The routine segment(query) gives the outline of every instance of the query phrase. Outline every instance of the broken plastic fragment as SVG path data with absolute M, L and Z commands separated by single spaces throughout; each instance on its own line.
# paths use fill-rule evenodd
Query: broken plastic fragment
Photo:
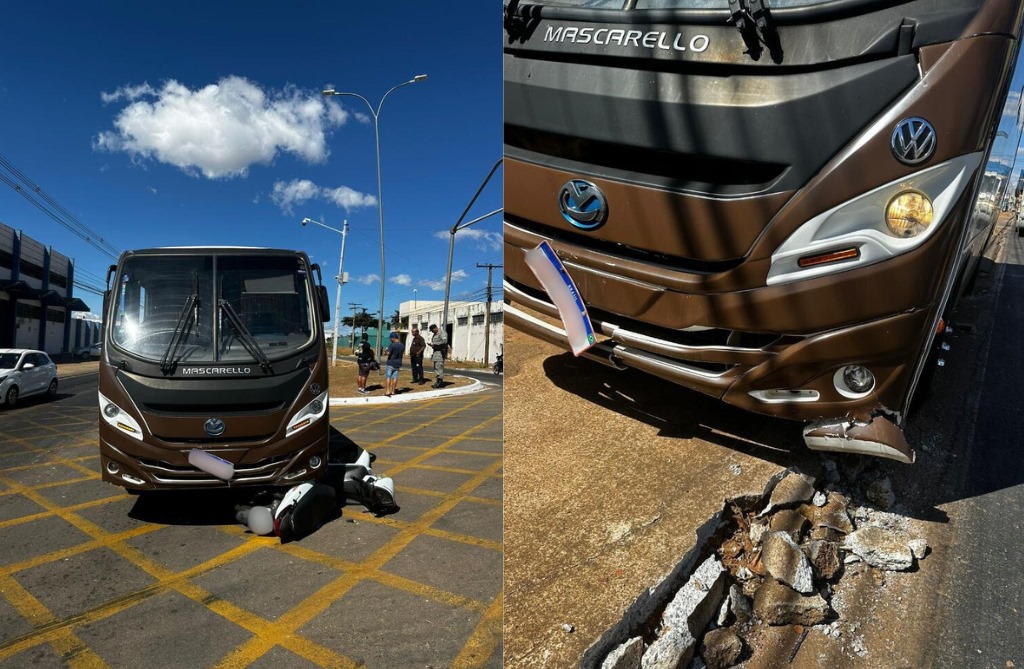
M 586 350 L 596 344 L 596 337 L 586 308 L 572 279 L 548 242 L 544 241 L 538 246 L 525 252 L 524 257 L 526 263 L 535 275 L 558 310 L 566 330 L 567 337 L 573 353 L 578 356 Z
M 222 480 L 227 481 L 234 477 L 234 468 L 233 463 L 216 456 L 197 448 L 193 448 L 189 453 L 188 458 L 188 462 L 199 469 L 208 473 Z

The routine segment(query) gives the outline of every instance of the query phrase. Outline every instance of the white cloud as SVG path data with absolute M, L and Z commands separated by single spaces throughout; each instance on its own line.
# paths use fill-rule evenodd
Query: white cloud
M 371 195 L 358 192 L 346 186 L 341 186 L 333 189 L 327 188 L 323 188 L 321 192 L 323 197 L 333 202 L 347 211 L 364 207 L 376 206 L 377 202 L 376 196 Z
M 461 241 L 470 241 L 477 242 L 477 247 L 483 250 L 501 250 L 503 242 L 502 233 L 488 231 L 476 228 L 465 228 L 460 230 L 456 234 L 456 242 Z M 451 235 L 449 230 L 441 230 L 434 233 L 434 237 L 445 241 L 449 240 Z
M 437 280 L 421 280 L 418 285 L 427 287 L 432 290 L 439 291 L 445 290 L 446 284 L 446 277 L 442 277 Z M 452 282 L 453 284 L 468 277 L 468 273 L 461 269 L 459 269 L 452 272 Z
M 270 198 L 276 204 L 286 213 L 292 214 L 292 204 L 302 204 L 319 195 L 320 189 L 317 185 L 308 180 L 300 180 L 296 179 L 289 182 L 278 181 L 274 183 Z
M 119 88 L 112 93 L 101 92 L 100 95 L 102 101 L 106 104 L 123 99 L 133 101 L 141 97 L 155 94 L 155 92 L 147 82 L 137 86 L 126 85 Z
M 389 279 L 389 281 L 395 284 L 403 286 L 408 286 L 412 284 L 412 280 L 409 274 L 401 274 L 400 275 L 394 276 Z
M 154 195 L 156 195 L 158 191 L 157 190 L 156 188 L 151 186 L 147 186 L 148 190 Z
M 279 91 L 265 91 L 245 78 L 231 75 L 194 91 L 174 80 L 169 80 L 158 91 L 147 85 L 124 86 L 111 93 L 101 93 L 104 102 L 129 101 L 114 119 L 114 130 L 99 133 L 92 142 L 95 150 L 122 151 L 137 159 L 154 160 L 178 167 L 190 174 L 201 174 L 209 179 L 245 176 L 252 164 L 269 164 L 279 153 L 287 152 L 313 163 L 323 162 L 328 154 L 325 139 L 326 131 L 345 122 L 348 114 L 337 104 L 291 86 Z
M 348 211 L 368 206 L 375 206 L 377 202 L 376 197 L 356 191 L 346 186 L 341 186 L 333 189 L 321 187 L 308 180 L 297 179 L 287 182 L 279 181 L 274 183 L 270 199 L 289 215 L 293 213 L 292 205 L 304 203 L 315 198 L 320 198 L 329 200 Z
M 370 285 L 379 281 L 380 280 L 380 276 L 376 274 L 371 274 L 367 275 L 361 276 L 354 279 L 359 283 L 365 285 Z

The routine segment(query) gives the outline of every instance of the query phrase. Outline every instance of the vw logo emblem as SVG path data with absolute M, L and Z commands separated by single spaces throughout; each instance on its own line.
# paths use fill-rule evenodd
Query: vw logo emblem
M 568 182 L 561 188 L 559 195 L 559 207 L 565 220 L 575 227 L 585 231 L 591 231 L 601 226 L 607 220 L 608 208 L 604 195 L 596 185 L 584 180 L 575 179 Z
M 892 132 L 890 146 L 895 157 L 905 165 L 917 165 L 929 159 L 936 149 L 937 139 L 935 131 L 932 125 L 924 119 L 919 117 L 910 117 L 899 122 Z
M 206 434 L 212 437 L 220 436 L 225 430 L 225 424 L 220 418 L 211 418 L 205 422 L 204 427 Z

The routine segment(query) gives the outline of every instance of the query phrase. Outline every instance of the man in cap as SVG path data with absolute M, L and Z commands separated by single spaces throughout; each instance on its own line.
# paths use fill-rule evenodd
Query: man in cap
M 432 348 L 432 355 L 431 359 L 433 363 L 436 378 L 432 388 L 438 388 L 442 386 L 444 373 L 444 360 L 446 359 L 448 351 L 448 342 L 445 333 L 439 329 L 436 324 L 432 324 L 429 329 L 432 334 L 430 343 Z
M 421 384 L 425 382 L 425 378 L 423 372 L 423 354 L 426 348 L 426 344 L 417 327 L 413 326 L 411 332 L 412 338 L 409 349 L 410 359 L 412 374 L 412 382 Z
M 391 332 L 389 337 L 390 343 L 387 352 L 387 357 L 385 371 L 385 396 L 390 397 L 395 393 L 397 386 L 399 369 L 401 368 L 405 347 L 400 341 L 399 333 L 395 332 Z

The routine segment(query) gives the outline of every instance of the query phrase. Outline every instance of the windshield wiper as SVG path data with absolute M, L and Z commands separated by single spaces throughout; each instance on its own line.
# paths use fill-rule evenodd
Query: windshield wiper
M 167 347 L 161 359 L 160 366 L 161 371 L 166 374 L 171 372 L 176 366 L 178 350 L 191 333 L 193 326 L 198 330 L 199 309 L 201 301 L 198 292 L 198 273 L 193 271 L 193 287 L 192 292 L 187 298 Z
M 269 359 L 228 301 L 224 299 L 219 299 L 218 306 L 223 313 L 227 315 L 228 320 L 236 331 L 242 344 L 246 349 L 260 365 L 265 373 L 273 373 Z

